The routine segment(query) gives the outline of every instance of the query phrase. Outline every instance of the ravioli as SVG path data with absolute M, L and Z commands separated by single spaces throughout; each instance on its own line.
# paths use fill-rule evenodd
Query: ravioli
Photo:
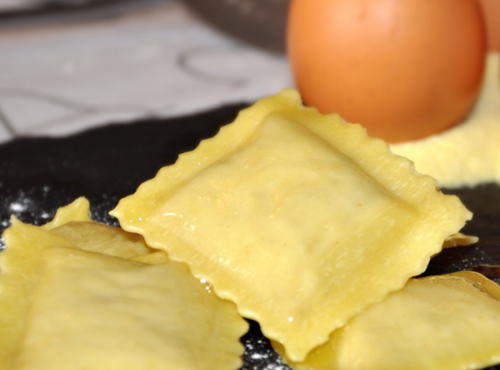
M 287 354 L 294 361 L 302 361 L 310 350 L 328 339 L 329 334 L 370 305 L 380 301 L 390 292 L 402 288 L 408 279 L 424 271 L 431 256 L 439 252 L 446 237 L 459 231 L 471 215 L 456 197 L 440 194 L 432 178 L 416 174 L 409 160 L 391 154 L 383 141 L 368 138 L 361 126 L 347 124 L 337 115 L 322 116 L 313 108 L 303 108 L 297 91 L 283 90 L 280 94 L 259 101 L 252 107 L 241 112 L 235 122 L 225 127 L 213 138 L 202 142 L 196 150 L 181 155 L 176 164 L 163 168 L 154 179 L 141 185 L 135 194 L 122 200 L 111 214 L 119 219 L 122 229 L 143 235 L 148 245 L 168 252 L 169 258 L 187 263 L 195 277 L 207 279 L 220 297 L 234 301 L 242 315 L 258 321 L 265 336 L 283 344 Z
M 117 258 L 81 251 L 52 249 L 43 256 L 45 271 L 31 309 L 26 336 L 20 348 L 15 368 L 20 370 L 115 369 L 187 370 L 238 369 L 242 364 L 243 347 L 238 339 L 247 331 L 247 324 L 237 313 L 233 304 L 222 300 L 207 292 L 204 286 L 190 275 L 187 268 L 179 264 L 146 265 Z
M 445 249 L 457 247 L 462 247 L 469 246 L 478 242 L 479 238 L 475 236 L 472 236 L 466 235 L 462 233 L 458 233 L 451 235 L 447 238 L 445 240 L 443 244 L 443 249 Z
M 0 255 L 0 368 L 6 370 L 49 369 L 53 370 L 82 369 L 168 369 L 177 370 L 220 369 L 235 370 L 241 366 L 244 348 L 238 339 L 248 330 L 248 325 L 237 312 L 233 303 L 224 301 L 208 291 L 207 286 L 192 277 L 185 266 L 168 260 L 163 251 L 140 256 L 146 264 L 82 250 L 63 237 L 42 228 L 24 224 L 14 219 L 3 235 L 7 247 Z M 118 246 L 112 250 L 120 255 Z M 102 225 L 96 224 L 99 233 Z M 99 246 L 96 250 L 107 251 Z
M 88 201 L 85 197 L 80 197 L 71 203 L 58 209 L 54 218 L 46 224 L 41 226 L 43 229 L 48 230 L 55 234 L 63 237 L 80 249 L 103 254 L 124 258 L 131 258 L 155 252 L 151 248 L 147 247 L 142 236 L 126 232 L 119 228 L 91 221 L 90 215 L 90 205 Z
M 463 186 L 473 186 L 487 182 L 493 182 L 500 183 L 500 80 L 499 72 L 500 54 L 490 53 L 487 58 L 487 62 L 484 81 L 478 100 L 473 109 L 463 122 L 444 132 L 421 140 L 405 143 L 391 145 L 391 150 L 395 153 L 407 157 L 414 162 L 417 171 L 430 175 L 437 179 L 441 187 L 455 188 Z
M 41 253 L 55 245 L 62 248 L 75 248 L 70 242 L 59 236 L 46 231 L 39 227 L 23 224 L 12 217 L 12 226 L 1 235 L 7 247 L 0 254 L 0 369 L 12 370 L 12 362 L 26 330 L 26 322 L 29 310 L 29 306 L 35 294 L 41 274 Z
M 44 230 L 51 230 L 66 224 L 70 222 L 75 222 L 79 221 L 84 222 L 91 222 L 90 213 L 90 205 L 88 200 L 84 197 L 80 197 L 71 203 L 65 206 L 58 209 L 53 219 L 49 222 L 41 226 Z
M 103 254 L 127 259 L 151 253 L 155 251 L 145 245 L 142 236 L 126 232 L 119 228 L 102 224 L 95 222 L 73 221 L 50 230 L 53 233 L 63 237 L 68 240 L 80 249 Z
M 2 236 L 7 246 L 5 250 L 0 253 L 0 369 L 11 369 L 13 356 L 16 352 L 26 328 L 26 320 L 30 303 L 36 291 L 41 274 L 41 253 L 55 245 L 61 248 L 77 248 L 68 240 L 55 234 L 49 233 L 47 231 L 72 221 L 91 221 L 89 214 L 90 205 L 87 199 L 80 197 L 67 206 L 59 208 L 53 220 L 41 227 L 25 225 L 12 218 L 12 227 L 8 228 Z
M 460 272 L 452 274 L 410 280 L 403 290 L 391 294 L 383 301 L 351 320 L 347 326 L 333 333 L 328 342 L 312 351 L 303 363 L 289 363 L 296 370 L 447 370 L 480 369 L 500 363 L 500 287 L 480 274 L 469 272 Z

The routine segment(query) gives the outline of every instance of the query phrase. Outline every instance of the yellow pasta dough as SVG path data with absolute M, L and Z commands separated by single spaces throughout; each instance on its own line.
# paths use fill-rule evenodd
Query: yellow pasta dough
M 244 349 L 238 339 L 248 330 L 248 324 L 239 316 L 233 303 L 223 301 L 207 290 L 205 285 L 192 277 L 185 266 L 168 260 L 163 251 L 141 256 L 146 264 L 82 250 L 63 237 L 42 228 L 24 224 L 14 219 L 3 235 L 7 247 L 0 255 L 0 368 L 6 370 L 49 369 L 53 370 L 82 369 L 166 369 L 179 370 L 220 369 L 235 370 L 242 365 L 241 357 Z M 94 223 L 67 223 L 71 227 L 69 240 L 80 234 L 76 229 L 82 225 L 85 230 L 97 226 L 90 234 L 94 236 L 103 232 L 103 228 L 110 228 L 112 234 L 116 232 L 114 228 Z M 127 237 L 114 235 L 111 245 Z M 119 246 L 114 244 L 111 254 L 120 255 Z M 110 248 L 102 248 L 102 244 L 93 250 L 108 253 Z M 95 239 L 106 240 L 110 230 L 105 230 L 104 235 Z M 126 245 L 123 257 L 127 258 L 131 251 Z M 93 249 L 86 244 L 85 249 Z
M 84 197 L 80 197 L 68 205 L 61 207 L 57 210 L 56 214 L 52 220 L 41 227 L 47 230 L 51 230 L 58 227 L 66 224 L 70 222 L 78 222 L 76 221 L 88 222 L 92 221 L 89 215 L 90 213 L 90 205 L 88 200 Z
M 312 351 L 303 363 L 289 363 L 296 370 L 447 370 L 480 369 L 496 364 L 500 361 L 500 287 L 479 274 L 471 272 L 462 272 L 453 274 L 410 280 L 403 290 L 391 294 L 383 301 L 351 320 L 347 326 L 333 333 L 328 342 Z
M 238 341 L 247 329 L 247 324 L 237 313 L 233 304 L 219 299 L 206 291 L 201 283 L 190 276 L 186 267 L 175 263 L 156 265 L 146 265 L 117 258 L 81 251 L 54 249 L 44 254 L 44 273 L 31 308 L 27 331 L 16 362 L 15 370 L 119 369 L 184 370 L 238 369 L 242 363 L 243 346 Z
M 126 232 L 119 228 L 94 222 L 82 221 L 73 221 L 60 226 L 49 231 L 67 239 L 80 249 L 112 256 L 124 258 L 130 258 L 151 253 L 155 251 L 145 245 L 143 238 L 139 235 Z
M 11 227 L 5 230 L 2 236 L 7 248 L 0 252 L 0 369 L 12 370 L 12 362 L 26 329 L 26 322 L 30 304 L 36 291 L 41 274 L 41 256 L 44 250 L 51 248 L 55 245 L 62 248 L 75 248 L 70 242 L 63 238 L 35 226 L 25 225 L 13 218 Z
M 116 227 L 106 225 L 92 221 L 89 215 L 90 211 L 90 205 L 87 199 L 83 197 L 80 197 L 71 203 L 58 209 L 53 220 L 42 226 L 43 229 L 48 230 L 55 234 L 63 237 L 80 249 L 103 254 L 124 258 L 132 258 L 147 254 L 155 251 L 145 245 L 143 237 L 137 234 L 128 233 L 121 229 Z
M 0 369 L 8 370 L 12 368 L 11 362 L 24 332 L 29 305 L 37 288 L 41 272 L 41 261 L 40 257 L 44 251 L 55 246 L 66 248 L 77 248 L 69 240 L 46 231 L 73 221 L 91 221 L 89 214 L 90 205 L 86 198 L 80 197 L 67 206 L 59 208 L 53 220 L 41 227 L 25 225 L 12 218 L 12 227 L 7 229 L 2 236 L 8 248 L 0 253 Z
M 141 185 L 135 194 L 122 200 L 112 213 L 125 230 L 142 234 L 149 246 L 167 251 L 171 259 L 188 263 L 195 277 L 208 279 L 219 296 L 234 301 L 243 316 L 257 320 L 266 336 L 283 344 L 288 356 L 296 361 L 303 360 L 310 350 L 328 339 L 329 334 L 368 306 L 381 300 L 390 292 L 402 288 L 409 278 L 424 271 L 431 255 L 440 251 L 445 238 L 457 232 L 471 216 L 456 197 L 441 195 L 432 178 L 416 174 L 409 160 L 391 155 L 384 141 L 368 138 L 361 126 L 347 124 L 337 115 L 322 116 L 316 110 L 302 107 L 297 91 L 285 90 L 276 96 L 260 100 L 252 107 L 241 112 L 234 123 L 223 128 L 216 137 L 202 142 L 195 151 L 181 155 L 176 164 L 162 169 L 154 179 Z
M 147 254 L 136 256 L 129 259 L 131 260 L 144 263 L 153 265 L 158 264 L 163 264 L 168 262 L 169 260 L 168 255 L 163 251 L 158 251 Z

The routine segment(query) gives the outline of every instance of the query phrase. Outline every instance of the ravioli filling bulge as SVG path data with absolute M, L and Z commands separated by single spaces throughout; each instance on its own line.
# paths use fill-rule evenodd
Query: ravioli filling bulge
M 388 229 L 394 230 L 403 229 L 416 217 L 413 209 L 390 194 L 348 158 L 320 138 L 303 127 L 278 115 L 271 115 L 263 123 L 256 138 L 245 147 L 202 171 L 149 215 L 148 221 L 166 228 L 186 243 L 196 246 L 205 257 L 223 265 L 233 279 L 251 290 L 265 302 L 287 302 L 279 321 L 293 321 L 314 311 L 322 309 L 323 301 L 318 299 L 317 307 L 311 307 L 311 299 L 349 281 L 355 286 L 357 282 L 349 272 L 357 264 L 366 271 L 385 263 L 379 249 L 387 237 Z M 362 245 L 363 236 L 380 241 L 369 246 Z M 246 279 L 252 279 L 253 285 L 244 284 Z M 343 295 L 336 291 L 340 301 Z M 291 291 L 296 296 L 290 300 Z

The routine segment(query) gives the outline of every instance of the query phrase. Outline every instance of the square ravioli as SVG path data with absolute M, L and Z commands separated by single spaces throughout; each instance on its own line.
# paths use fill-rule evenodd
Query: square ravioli
M 135 194 L 122 200 L 112 213 L 125 230 L 142 234 L 149 246 L 167 251 L 171 259 L 188 263 L 193 274 L 210 282 L 218 295 L 235 302 L 240 313 L 259 322 L 264 335 L 283 344 L 287 354 L 293 361 L 302 361 L 311 349 L 326 341 L 330 333 L 370 305 L 381 300 L 390 292 L 401 288 L 409 278 L 424 271 L 431 256 L 440 251 L 445 238 L 457 232 L 471 216 L 456 197 L 440 194 L 432 178 L 416 174 L 409 160 L 392 155 L 383 141 L 368 138 L 361 126 L 347 124 L 337 115 L 322 116 L 316 110 L 302 106 L 297 91 L 285 90 L 276 96 L 263 99 L 250 108 L 242 111 L 234 123 L 225 127 L 213 138 L 202 142 L 196 150 L 181 155 L 176 164 L 163 168 L 154 179 L 141 185 Z
M 329 341 L 313 350 L 303 363 L 288 363 L 296 370 L 435 370 L 481 369 L 500 363 L 500 287 L 480 274 L 465 271 L 446 275 L 434 276 L 410 280 L 402 290 L 391 294 L 382 302 L 371 307 L 350 321 L 348 325 L 332 334 Z M 282 352 L 278 344 L 277 352 Z
M 244 348 L 238 339 L 248 330 L 248 325 L 237 312 L 234 304 L 220 299 L 191 275 L 185 265 L 169 261 L 164 252 L 143 253 L 148 249 L 139 237 L 118 229 L 93 222 L 71 222 L 82 203 L 76 202 L 59 210 L 68 216 L 54 228 L 45 228 L 24 224 L 15 219 L 2 236 L 7 248 L 0 253 L 0 369 L 10 370 L 59 369 L 157 369 L 194 370 L 214 368 L 232 370 L 239 369 Z M 126 260 L 135 251 L 141 254 L 133 257 L 137 262 Z
M 14 370 L 118 369 L 183 370 L 238 369 L 242 364 L 243 345 L 238 341 L 247 329 L 247 324 L 237 313 L 233 303 L 223 301 L 206 290 L 205 286 L 191 276 L 185 266 L 175 263 L 149 265 L 84 251 L 56 248 L 45 251 L 43 258 L 44 273 L 30 309 L 26 332 L 16 358 Z

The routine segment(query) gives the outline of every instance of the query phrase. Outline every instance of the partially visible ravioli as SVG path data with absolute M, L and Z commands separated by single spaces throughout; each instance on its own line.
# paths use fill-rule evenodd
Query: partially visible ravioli
M 187 263 L 196 277 L 206 278 L 220 297 L 236 302 L 240 314 L 259 322 L 266 336 L 283 344 L 288 356 L 296 361 L 303 360 L 310 350 L 328 339 L 329 334 L 370 305 L 380 301 L 390 292 L 402 288 L 408 279 L 424 271 L 431 256 L 440 251 L 445 238 L 459 231 L 471 215 L 456 197 L 440 194 L 432 178 L 416 174 L 409 160 L 390 154 L 387 144 L 380 140 L 368 138 L 361 126 L 347 124 L 337 115 L 322 116 L 313 108 L 303 108 L 297 91 L 283 90 L 280 94 L 259 101 L 252 107 L 241 112 L 235 122 L 225 127 L 212 139 L 204 141 L 193 152 L 182 154 L 176 164 L 162 169 L 154 179 L 141 185 L 135 194 L 122 200 L 112 213 L 126 230 L 142 234 L 149 246 L 167 251 L 171 259 Z
M 437 179 L 441 187 L 454 188 L 464 186 L 473 186 L 481 183 L 490 182 L 500 183 L 500 54 L 492 53 L 487 56 L 487 64 L 483 86 L 477 102 L 470 114 L 462 123 L 442 133 L 420 140 L 406 143 L 392 144 L 390 149 L 395 153 L 407 157 L 413 161 L 417 171 L 433 176 Z
M 49 230 L 59 227 L 70 222 L 78 221 L 87 222 L 92 221 L 90 217 L 90 205 L 88 200 L 84 197 L 80 197 L 71 203 L 63 207 L 61 207 L 57 210 L 56 214 L 52 220 L 41 227 L 44 229 Z
M 135 234 L 129 233 L 119 228 L 102 224 L 96 222 L 80 221 L 73 221 L 52 229 L 49 231 L 67 239 L 80 249 L 112 256 L 124 258 L 130 258 L 151 253 L 156 250 L 147 247 L 142 236 Z
M 479 238 L 475 236 L 472 236 L 466 235 L 462 233 L 457 233 L 452 235 L 451 235 L 447 238 L 445 240 L 443 244 L 443 249 L 446 249 L 456 247 L 469 246 L 478 242 Z
M 155 252 L 151 248 L 147 247 L 142 236 L 135 234 L 129 233 L 119 228 L 92 221 L 89 215 L 90 211 L 90 205 L 88 200 L 84 197 L 80 197 L 71 203 L 58 209 L 53 220 L 40 227 L 55 234 L 63 237 L 80 249 L 103 254 L 124 258 L 131 258 Z
M 44 272 L 27 320 L 27 329 L 14 366 L 14 370 L 82 370 L 86 369 L 99 370 L 119 369 L 126 370 L 209 370 L 216 369 L 235 370 L 242 366 L 241 356 L 245 350 L 239 340 L 249 326 L 237 313 L 234 304 L 220 299 L 206 290 L 204 286 L 190 275 L 186 267 L 172 262 L 159 265 L 148 265 L 88 252 L 54 248 L 47 250 L 43 256 Z
M 248 325 L 237 312 L 233 303 L 223 301 L 207 290 L 206 286 L 191 276 L 185 266 L 170 261 L 163 251 L 150 253 L 139 236 L 96 223 L 84 222 L 70 223 L 53 228 L 44 228 L 24 224 L 13 218 L 11 226 L 2 235 L 7 247 L 0 254 L 0 370 L 38 369 L 64 370 L 71 369 L 167 369 L 178 370 L 221 369 L 234 370 L 240 367 L 244 349 L 238 339 L 248 330 Z M 66 222 L 81 218 L 73 203 L 58 212 Z M 98 241 L 95 246 L 82 239 L 88 234 Z M 77 208 L 85 207 L 85 199 L 81 198 L 76 204 Z M 143 263 L 127 261 L 131 254 Z M 99 254 L 111 252 L 115 257 Z M 82 251 L 79 246 L 92 252 Z
M 42 272 L 41 256 L 44 251 L 55 246 L 59 248 L 77 248 L 68 241 L 57 235 L 51 233 L 39 227 L 24 224 L 12 217 L 11 226 L 1 234 L 7 248 L 0 252 L 0 369 L 12 370 L 12 362 L 25 332 L 29 308 L 35 294 Z
M 295 370 L 447 370 L 480 369 L 500 363 L 500 287 L 483 276 L 472 272 L 461 272 L 447 275 L 433 276 L 410 280 L 403 290 L 391 294 L 383 301 L 351 320 L 347 326 L 333 333 L 328 342 L 312 351 L 303 363 L 289 363 Z
M 12 226 L 5 231 L 2 236 L 7 247 L 4 251 L 0 251 L 0 369 L 11 369 L 11 362 L 24 333 L 29 306 L 36 291 L 41 274 L 41 254 L 47 249 L 56 246 L 60 248 L 78 248 L 69 239 L 48 231 L 73 221 L 91 221 L 89 214 L 90 206 L 87 198 L 81 197 L 66 206 L 58 209 L 53 220 L 40 227 L 23 224 L 12 217 Z

